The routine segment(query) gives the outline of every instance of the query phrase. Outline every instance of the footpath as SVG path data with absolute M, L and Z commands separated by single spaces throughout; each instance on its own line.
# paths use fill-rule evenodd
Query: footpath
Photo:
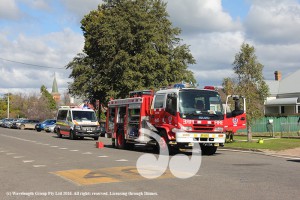
M 278 151 L 274 151 L 263 149 L 246 149 L 240 148 L 225 147 L 220 149 L 220 150 L 239 151 L 253 152 L 267 154 L 265 155 L 269 155 L 281 157 L 289 157 L 293 158 L 298 159 L 300 160 L 300 147 L 298 148 L 284 150 Z
M 278 151 L 263 150 L 261 151 L 269 154 L 275 154 L 283 156 L 287 156 L 296 157 L 300 158 L 300 148 L 293 148 L 295 149 L 290 149 Z

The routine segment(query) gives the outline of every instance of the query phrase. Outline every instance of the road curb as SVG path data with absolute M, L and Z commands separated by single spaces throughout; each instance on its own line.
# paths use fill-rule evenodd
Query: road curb
M 225 147 L 227 148 L 221 148 L 217 150 L 224 151 L 240 152 L 245 153 L 252 153 L 264 155 L 269 156 L 283 158 L 289 159 L 293 159 L 300 160 L 300 156 L 290 155 L 275 153 L 270 153 L 260 150 L 256 149 L 238 148 L 231 148 Z

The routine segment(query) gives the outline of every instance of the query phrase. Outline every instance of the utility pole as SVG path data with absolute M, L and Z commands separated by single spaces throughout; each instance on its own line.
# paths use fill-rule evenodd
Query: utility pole
M 9 118 L 9 94 L 8 92 L 7 99 L 7 104 L 8 102 L 7 109 L 7 118 Z

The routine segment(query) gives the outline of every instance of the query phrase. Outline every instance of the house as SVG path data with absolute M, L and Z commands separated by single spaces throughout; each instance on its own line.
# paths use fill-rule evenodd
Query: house
M 275 114 L 290 115 L 300 114 L 300 70 L 299 70 L 282 79 L 282 76 L 280 71 L 275 71 L 275 80 L 267 80 L 266 82 L 269 87 L 270 93 L 270 95 L 267 99 L 265 103 L 265 115 Z

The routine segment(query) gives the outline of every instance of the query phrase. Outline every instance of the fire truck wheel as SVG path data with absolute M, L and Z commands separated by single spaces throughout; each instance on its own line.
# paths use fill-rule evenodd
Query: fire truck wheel
M 125 149 L 130 150 L 134 149 L 134 144 L 132 143 L 127 143 L 126 141 L 125 145 Z
M 156 142 L 156 149 L 157 153 L 160 153 L 158 154 L 164 153 L 167 148 L 169 152 L 169 155 L 173 155 L 176 154 L 176 148 L 169 145 L 169 140 L 165 131 L 160 131 L 159 136 L 160 134 L 160 140 Z
M 201 150 L 203 155 L 211 155 L 215 154 L 215 153 L 217 149 L 217 147 L 213 146 L 201 146 Z

